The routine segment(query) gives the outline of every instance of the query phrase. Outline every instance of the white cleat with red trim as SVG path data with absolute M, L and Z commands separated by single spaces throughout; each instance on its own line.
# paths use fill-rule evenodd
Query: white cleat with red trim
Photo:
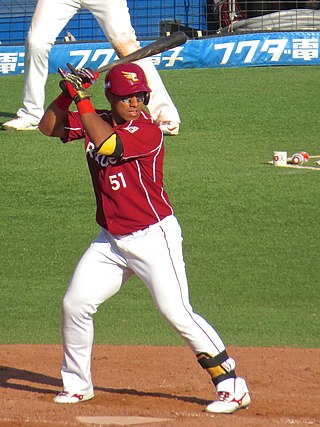
M 39 120 L 36 119 L 30 116 L 18 116 L 2 124 L 2 129 L 8 131 L 21 131 L 32 130 L 36 130 L 38 127 Z
M 240 409 L 247 409 L 251 401 L 251 400 L 247 386 L 245 380 L 238 377 L 232 381 L 235 381 L 231 391 L 229 386 L 224 388 L 229 388 L 229 390 L 223 390 L 223 383 L 218 384 L 217 393 L 218 399 L 213 402 L 207 406 L 205 410 L 210 413 L 225 414 L 231 414 Z M 230 382 L 230 379 L 224 382 Z
M 64 391 L 62 391 L 53 399 L 55 403 L 64 404 L 77 403 L 86 401 L 91 399 L 95 396 L 93 392 L 88 393 L 84 395 L 78 394 L 72 394 L 68 392 Z

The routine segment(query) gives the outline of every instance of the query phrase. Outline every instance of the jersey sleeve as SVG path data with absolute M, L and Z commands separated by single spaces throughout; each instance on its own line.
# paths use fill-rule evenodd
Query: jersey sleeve
M 84 130 L 80 116 L 78 112 L 73 112 L 69 111 L 66 118 L 64 125 L 66 136 L 65 138 L 61 139 L 63 143 L 69 142 L 75 140 L 84 138 L 85 134 Z

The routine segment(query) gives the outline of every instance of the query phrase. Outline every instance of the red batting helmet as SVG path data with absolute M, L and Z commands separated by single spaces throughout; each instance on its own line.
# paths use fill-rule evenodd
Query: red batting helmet
M 115 65 L 107 74 L 105 78 L 105 87 L 106 93 L 110 93 L 119 96 L 124 96 L 139 92 L 143 92 L 146 94 L 144 104 L 148 104 L 149 98 L 149 94 L 152 90 L 148 87 L 146 77 L 143 70 L 139 65 L 132 63 L 125 63 L 123 64 Z

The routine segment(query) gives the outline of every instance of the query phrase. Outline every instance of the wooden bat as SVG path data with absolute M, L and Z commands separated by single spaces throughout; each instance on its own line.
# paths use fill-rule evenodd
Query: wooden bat
M 168 36 L 164 36 L 149 44 L 139 49 L 120 59 L 114 61 L 108 64 L 97 69 L 96 71 L 100 73 L 108 71 L 116 65 L 124 63 L 133 62 L 165 51 L 183 44 L 186 42 L 187 38 L 186 34 L 182 31 L 178 31 Z

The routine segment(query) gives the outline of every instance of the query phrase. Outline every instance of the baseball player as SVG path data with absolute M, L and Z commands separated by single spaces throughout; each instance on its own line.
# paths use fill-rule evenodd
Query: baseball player
M 6 122 L 1 126 L 5 130 L 36 130 L 43 113 L 43 109 L 45 98 L 45 86 L 48 74 L 48 57 L 51 49 L 61 31 L 78 10 L 85 8 L 89 10 L 97 20 L 105 35 L 115 50 L 118 56 L 122 57 L 140 48 L 135 32 L 132 26 L 129 11 L 126 0 L 38 0 L 26 41 L 24 80 L 24 87 L 22 97 L 23 105 L 17 112 L 17 117 Z M 180 119 L 178 112 L 165 88 L 160 76 L 150 58 L 139 61 L 139 63 L 145 72 L 149 85 L 152 89 L 152 93 L 148 107 L 151 115 L 157 122 L 165 135 L 178 135 Z
M 234 359 L 229 356 L 219 335 L 190 305 L 188 286 L 182 250 L 182 239 L 181 230 L 168 196 L 163 186 L 163 170 L 164 152 L 163 135 L 159 127 L 143 108 L 149 101 L 151 92 L 143 70 L 137 64 L 116 65 L 107 75 L 105 81 L 105 93 L 112 110 L 94 110 L 87 88 L 97 78 L 97 74 L 87 69 L 77 70 L 70 66 L 70 71 L 59 70 L 64 79 L 60 84 L 63 91 L 49 106 L 39 124 L 39 129 L 46 135 L 60 138 L 64 143 L 84 138 L 85 151 L 96 198 L 96 220 L 101 228 L 101 232 L 82 257 L 72 277 L 63 301 L 62 331 L 64 347 L 64 355 L 62 367 L 63 390 L 53 399 L 57 403 L 75 403 L 88 400 L 94 397 L 90 363 L 93 340 L 93 315 L 101 304 L 118 292 L 134 273 L 144 282 L 161 314 L 188 344 L 202 367 L 207 370 L 217 390 L 217 400 L 208 405 L 206 411 L 216 413 L 230 413 L 250 405 L 250 397 L 245 380 L 236 376 Z M 68 111 L 73 100 L 76 104 L 77 112 Z

